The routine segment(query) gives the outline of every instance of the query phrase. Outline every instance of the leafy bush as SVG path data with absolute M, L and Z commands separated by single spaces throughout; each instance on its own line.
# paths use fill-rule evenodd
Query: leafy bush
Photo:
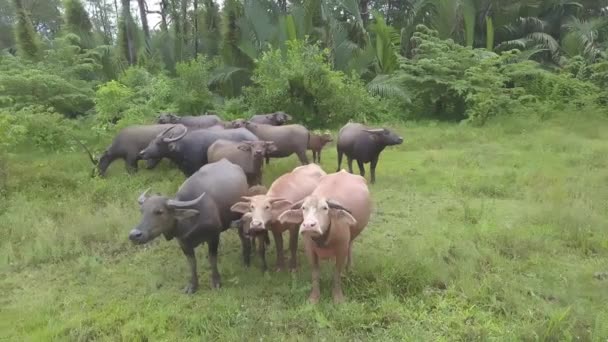
M 103 123 L 116 123 L 124 114 L 124 113 L 129 107 L 134 94 L 133 90 L 125 85 L 117 81 L 111 81 L 101 86 L 97 91 L 95 100 L 97 116 L 97 120 Z
M 350 119 L 366 118 L 375 119 L 383 115 L 376 110 L 380 101 L 367 92 L 361 80 L 355 76 L 347 76 L 341 72 L 332 70 L 328 60 L 327 51 L 323 51 L 316 45 L 307 45 L 301 41 L 288 41 L 286 54 L 279 50 L 265 52 L 257 64 L 252 79 L 255 84 L 245 89 L 247 103 L 254 112 L 260 113 L 280 110 L 290 113 L 295 119 L 312 127 L 330 126 L 340 124 Z
M 420 24 L 413 36 L 412 42 L 415 47 L 412 59 L 400 58 L 400 69 L 396 72 L 395 77 L 401 80 L 412 94 L 414 111 L 418 117 L 430 117 L 460 120 L 467 119 L 473 123 L 480 124 L 484 123 L 489 117 L 507 112 L 515 90 L 506 88 L 505 83 L 509 80 L 506 76 L 500 73 L 500 67 L 505 61 L 508 55 L 499 56 L 484 49 L 471 49 L 460 45 L 451 40 L 441 40 L 436 32 Z
M 213 108 L 213 97 L 208 87 L 209 76 L 213 63 L 209 62 L 205 57 L 201 55 L 197 59 L 186 62 L 178 63 L 176 67 L 177 74 L 177 78 L 173 80 L 173 84 L 171 95 L 175 104 L 177 111 L 181 113 L 188 114 L 197 115 L 209 109 Z
M 0 56 L 0 106 L 7 107 L 17 110 L 30 106 L 37 106 L 52 107 L 57 112 L 69 117 L 73 117 L 84 114 L 93 107 L 93 92 L 90 84 L 84 81 L 64 78 L 60 75 L 53 73 L 54 67 L 40 63 L 34 64 L 20 61 L 13 57 L 7 56 Z
M 68 145 L 72 139 L 72 135 L 76 130 L 75 121 L 67 119 L 60 114 L 56 112 L 51 108 L 47 108 L 40 106 L 26 107 L 15 113 L 15 115 L 23 125 L 27 134 L 27 140 L 40 148 L 47 150 L 60 150 Z

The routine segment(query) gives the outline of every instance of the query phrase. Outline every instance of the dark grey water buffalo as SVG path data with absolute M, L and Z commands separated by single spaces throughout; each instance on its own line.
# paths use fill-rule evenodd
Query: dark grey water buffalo
M 276 126 L 261 124 L 257 124 L 247 121 L 241 121 L 239 125 L 247 129 L 254 134 L 261 140 L 274 142 L 277 150 L 266 155 L 266 164 L 268 164 L 270 157 L 275 158 L 280 158 L 287 157 L 295 153 L 298 157 L 302 165 L 309 163 L 306 153 L 309 139 L 309 131 L 302 125 L 296 124 Z
M 80 143 L 85 149 L 94 165 L 95 165 L 101 177 L 105 176 L 107 169 L 112 162 L 117 159 L 124 159 L 126 168 L 129 173 L 137 172 L 138 167 L 137 162 L 142 159 L 139 152 L 149 144 L 160 133 L 174 126 L 166 124 L 157 124 L 155 125 L 141 125 L 131 126 L 124 128 L 116 135 L 111 144 L 102 154 L 99 159 L 95 158 L 85 145 Z M 147 168 L 152 170 L 160 161 L 162 158 L 151 158 L 147 160 Z
M 220 117 L 214 114 L 207 114 L 199 116 L 185 116 L 181 117 L 177 115 L 169 113 L 164 113 L 159 116 L 157 122 L 160 124 L 181 124 L 188 127 L 195 128 L 208 128 L 214 126 L 222 126 L 225 124 Z
M 147 189 L 138 199 L 142 215 L 140 223 L 129 233 L 129 239 L 135 244 L 144 244 L 163 234 L 167 241 L 176 238 L 189 263 L 191 278 L 184 291 L 188 293 L 194 293 L 199 286 L 195 253 L 195 248 L 204 242 L 208 244 L 208 254 L 211 271 L 211 288 L 219 288 L 221 284 L 220 275 L 217 268 L 217 259 L 220 240 L 220 233 L 228 229 L 233 221 L 237 220 L 241 217 L 231 212 L 230 207 L 247 193 L 248 188 L 245 175 L 240 167 L 224 159 L 217 162 L 205 165 L 190 177 L 182 184 L 174 198 L 157 195 L 147 196 Z
M 293 118 L 290 115 L 284 112 L 281 111 L 268 114 L 260 114 L 252 116 L 249 120 L 250 122 L 260 124 L 264 124 L 276 126 L 280 126 L 285 124 Z
M 238 142 L 220 139 L 212 144 L 208 149 L 207 154 L 208 162 L 211 163 L 225 158 L 241 167 L 244 171 L 247 177 L 248 183 L 250 186 L 262 184 L 262 169 L 264 158 L 267 154 L 275 151 L 276 149 L 274 142 L 268 141 L 246 141 Z
M 341 170 L 342 157 L 345 153 L 348 162 L 349 172 L 352 173 L 352 163 L 353 159 L 357 161 L 361 176 L 365 176 L 364 163 L 371 163 L 370 167 L 371 173 L 371 184 L 375 183 L 375 171 L 379 158 L 379 156 L 386 146 L 398 145 L 403 143 L 403 138 L 391 131 L 385 128 L 371 128 L 358 123 L 348 123 L 339 130 L 337 143 L 338 163 L 337 171 Z
M 158 136 L 148 144 L 149 145 L 140 151 L 140 157 L 146 160 L 150 159 L 167 158 L 174 162 L 178 167 L 187 177 L 192 175 L 202 166 L 208 163 L 207 152 L 208 148 L 217 140 L 222 139 L 234 141 L 255 141 L 259 140 L 254 134 L 244 128 L 219 130 L 201 129 L 192 130 L 178 123 Z

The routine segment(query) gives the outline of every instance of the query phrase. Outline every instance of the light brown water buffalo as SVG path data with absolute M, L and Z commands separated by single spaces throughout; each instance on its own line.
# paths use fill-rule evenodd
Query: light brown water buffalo
M 267 141 L 246 141 L 238 142 L 221 139 L 214 142 L 207 150 L 207 156 L 208 162 L 214 162 L 225 158 L 235 164 L 239 165 L 244 171 L 247 176 L 248 184 L 251 186 L 261 184 L 262 180 L 262 170 L 264 158 L 267 154 L 276 150 L 275 142 Z
M 321 162 L 321 151 L 325 145 L 334 140 L 330 134 L 325 134 L 317 135 L 319 134 L 310 133 L 308 145 L 308 149 L 313 151 L 313 162 L 320 164 Z
M 304 166 L 300 166 L 276 179 L 272 184 L 265 195 L 259 195 L 247 197 L 243 197 L 243 201 L 232 206 L 231 210 L 244 214 L 242 219 L 250 221 L 250 232 L 271 231 L 274 237 L 277 254 L 277 270 L 284 269 L 283 239 L 282 235 L 286 230 L 290 230 L 290 250 L 291 254 L 290 267 L 293 271 L 297 265 L 296 258 L 298 234 L 297 224 L 281 224 L 278 220 L 279 215 L 290 208 L 294 204 L 309 195 L 316 187 L 319 181 L 326 173 L 317 164 L 309 164 Z
M 344 153 L 347 157 L 349 173 L 352 173 L 352 163 L 353 159 L 357 161 L 361 176 L 365 176 L 364 164 L 370 162 L 371 184 L 375 183 L 375 171 L 379 158 L 380 153 L 388 146 L 402 144 L 404 139 L 386 128 L 371 128 L 358 123 L 348 123 L 339 130 L 337 145 L 338 161 L 338 166 L 337 170 L 341 170 L 342 157 Z
M 176 238 L 189 264 L 191 278 L 184 291 L 189 294 L 196 291 L 199 285 L 196 265 L 195 248 L 204 242 L 208 244 L 208 254 L 211 271 L 210 279 L 212 288 L 219 288 L 221 283 L 217 263 L 218 250 L 220 241 L 220 233 L 228 229 L 233 221 L 241 217 L 230 210 L 231 206 L 247 193 L 248 188 L 245 175 L 240 167 L 224 159 L 223 160 L 203 166 L 182 184 L 174 198 L 157 195 L 147 196 L 147 189 L 138 199 L 142 214 L 140 223 L 130 232 L 129 239 L 136 244 L 146 244 L 162 234 L 168 240 Z
M 100 176 L 104 177 L 108 167 L 117 159 L 124 159 L 127 172 L 132 173 L 138 171 L 138 160 L 144 159 L 138 154 L 141 150 L 147 147 L 149 143 L 155 139 L 158 134 L 174 126 L 169 124 L 156 124 L 154 125 L 135 125 L 124 128 L 116 135 L 111 144 L 102 154 L 99 159 L 95 158 L 85 145 L 79 142 L 85 149 L 89 156 L 92 163 L 95 165 Z M 147 160 L 147 168 L 152 169 L 159 163 L 162 157 L 152 158 Z
M 335 303 L 343 302 L 344 298 L 341 283 L 341 275 L 344 268 L 349 269 L 352 264 L 352 255 L 353 241 L 367 225 L 370 217 L 372 204 L 367 183 L 363 177 L 342 171 L 322 177 L 318 185 L 309 197 L 289 210 L 280 215 L 279 221 L 284 224 L 300 224 L 300 233 L 303 237 L 307 257 L 312 267 L 312 289 L 309 299 L 310 303 L 317 303 L 320 297 L 319 280 L 320 276 L 319 259 L 335 258 L 335 269 L 333 283 L 333 299 Z
M 246 217 L 242 217 L 237 223 L 237 225 L 243 246 L 243 256 L 246 266 L 249 267 L 251 262 L 251 251 L 256 249 L 256 239 L 258 242 L 259 247 L 258 252 L 260 256 L 263 270 L 267 270 L 267 265 L 265 255 L 266 246 L 270 244 L 270 242 L 267 230 L 257 231 L 252 231 L 250 228 L 251 216 L 249 215 Z M 246 195 L 247 196 L 265 195 L 267 192 L 267 188 L 262 185 L 256 185 L 249 188 Z
M 254 134 L 261 140 L 274 142 L 277 150 L 271 153 L 266 156 L 266 163 L 268 164 L 270 158 L 280 158 L 287 157 L 295 153 L 298 157 L 302 165 L 308 164 L 308 159 L 306 154 L 309 138 L 309 131 L 304 126 L 297 124 L 278 126 L 274 126 L 261 124 L 257 124 L 247 121 L 241 121 L 237 120 L 233 122 L 233 127 L 244 127 Z

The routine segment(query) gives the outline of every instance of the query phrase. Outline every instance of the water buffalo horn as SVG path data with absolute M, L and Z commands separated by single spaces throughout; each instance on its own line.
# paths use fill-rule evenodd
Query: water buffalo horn
M 169 200 L 168 199 L 167 204 L 169 207 L 180 208 L 190 207 L 196 204 L 204 197 L 206 193 L 203 193 L 197 198 L 193 200 L 189 201 Z
M 144 202 L 147 198 L 147 193 L 149 192 L 151 188 L 147 188 L 138 198 L 138 202 L 140 205 L 144 203 Z
M 98 160 L 94 158 L 92 153 L 90 151 L 80 140 L 76 140 L 85 150 L 89 156 L 90 159 L 93 164 L 96 165 L 98 164 Z
M 168 143 L 174 142 L 178 140 L 179 140 L 185 136 L 188 130 L 187 127 L 181 124 L 175 125 L 183 128 L 183 132 L 178 136 L 173 138 L 163 138 L 163 142 Z

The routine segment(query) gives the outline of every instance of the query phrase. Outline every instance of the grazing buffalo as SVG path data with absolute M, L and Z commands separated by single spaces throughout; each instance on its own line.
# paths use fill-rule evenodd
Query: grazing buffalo
M 96 159 L 85 145 L 81 143 L 90 157 L 92 163 L 95 165 L 100 176 L 104 177 L 107 170 L 111 163 L 117 159 L 124 159 L 127 172 L 132 173 L 138 171 L 138 161 L 142 159 L 139 152 L 155 139 L 158 134 L 173 126 L 174 125 L 157 124 L 155 125 L 141 125 L 131 126 L 124 128 L 116 135 L 111 144 L 102 154 L 99 159 Z M 152 170 L 160 161 L 162 158 L 151 158 L 147 160 L 147 168 Z
M 328 134 L 324 134 L 320 135 L 312 133 L 310 135 L 308 145 L 308 149 L 313 151 L 313 162 L 321 164 L 321 152 L 324 146 L 328 143 L 333 141 L 332 135 Z
M 285 124 L 291 120 L 293 120 L 291 116 L 284 112 L 280 111 L 275 113 L 267 114 L 260 114 L 252 116 L 249 120 L 250 122 L 260 124 L 264 124 L 276 126 L 280 126 Z
M 247 129 L 257 136 L 261 140 L 274 142 L 277 150 L 271 153 L 266 156 L 266 164 L 268 164 L 270 158 L 280 158 L 287 157 L 295 153 L 298 157 L 302 165 L 308 164 L 308 159 L 306 154 L 309 138 L 309 131 L 304 126 L 297 124 L 278 126 L 274 126 L 262 124 L 258 124 L 247 121 L 233 121 L 234 127 L 243 127 Z
M 253 233 L 271 231 L 274 237 L 277 256 L 277 271 L 284 269 L 285 265 L 282 234 L 287 230 L 291 231 L 289 246 L 291 254 L 290 267 L 294 271 L 297 265 L 296 258 L 298 234 L 297 224 L 281 224 L 278 220 L 279 215 L 290 208 L 295 203 L 305 198 L 315 189 L 319 181 L 326 173 L 317 164 L 309 164 L 304 166 L 300 166 L 276 179 L 265 194 L 247 197 L 243 197 L 243 201 L 233 205 L 231 209 L 235 212 L 244 214 L 242 220 L 249 222 L 249 231 Z M 261 254 L 264 270 L 266 270 L 265 249 Z M 262 249 L 264 245 L 260 244 Z
M 232 221 L 239 219 L 239 215 L 235 215 L 229 208 L 242 196 L 246 194 L 248 189 L 245 175 L 240 167 L 224 159 L 215 163 L 206 165 L 191 176 L 182 184 L 174 198 L 157 195 L 148 196 L 146 191 L 139 196 L 138 201 L 141 208 L 142 217 L 140 223 L 129 233 L 129 239 L 136 244 L 144 244 L 163 234 L 167 240 L 176 239 L 188 261 L 191 275 L 190 281 L 184 291 L 190 294 L 195 292 L 199 286 L 195 253 L 195 247 L 207 241 L 211 274 L 211 288 L 219 288 L 221 284 L 220 275 L 217 268 L 217 259 L 220 240 L 220 233 L 228 229 Z
M 262 183 L 262 169 L 264 158 L 267 154 L 276 150 L 274 143 L 270 141 L 246 141 L 238 142 L 221 139 L 214 142 L 207 150 L 207 158 L 210 163 L 225 158 L 241 167 L 247 176 L 249 186 L 258 185 Z
M 199 116 L 185 116 L 181 117 L 174 114 L 166 113 L 160 115 L 157 122 L 160 124 L 181 124 L 188 127 L 193 128 L 209 128 L 213 126 L 224 126 L 224 123 L 220 117 L 214 114 L 207 114 Z
M 371 178 L 371 184 L 375 183 L 375 170 L 378 162 L 379 156 L 386 146 L 389 146 L 402 144 L 403 138 L 397 135 L 393 132 L 385 128 L 370 128 L 358 123 L 348 123 L 339 130 L 337 145 L 338 161 L 338 171 L 341 169 L 342 157 L 344 153 L 347 157 L 349 172 L 352 173 L 352 163 L 353 159 L 357 161 L 361 176 L 365 176 L 364 164 L 370 162 Z
M 178 124 L 160 134 L 143 149 L 140 153 L 141 158 L 146 159 L 156 159 L 165 157 L 173 161 L 184 174 L 188 177 L 194 173 L 202 166 L 208 163 L 207 154 L 208 148 L 216 141 L 220 139 L 235 141 L 255 141 L 259 140 L 254 134 L 243 128 L 236 129 L 216 130 L 202 129 L 190 130 L 185 126 Z
M 348 270 L 352 265 L 352 247 L 354 239 L 360 234 L 367 225 L 371 212 L 371 204 L 370 193 L 365 178 L 348 173 L 342 169 L 342 171 L 322 177 L 316 189 L 302 203 L 296 204 L 294 208 L 284 212 L 278 219 L 282 224 L 300 224 L 300 233 L 303 237 L 307 257 L 312 267 L 312 289 L 309 299 L 310 303 L 317 303 L 320 297 L 319 280 L 320 276 L 319 259 L 335 258 L 335 270 L 333 280 L 333 299 L 335 303 L 343 302 L 344 298 L 341 283 L 341 277 L 344 266 Z

